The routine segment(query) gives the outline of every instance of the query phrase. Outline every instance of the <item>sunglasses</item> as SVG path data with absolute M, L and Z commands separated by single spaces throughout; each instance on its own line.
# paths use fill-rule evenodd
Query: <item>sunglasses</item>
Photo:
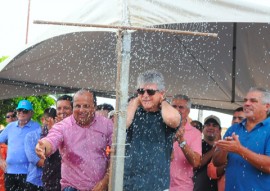
M 26 114 L 30 111 L 29 110 L 23 109 L 18 109 L 17 112 L 24 112 L 22 113 Z
M 155 93 L 159 91 L 160 90 L 147 89 L 139 88 L 138 90 L 137 88 L 137 93 L 140 95 L 144 95 L 145 92 L 147 92 L 147 94 L 151 96 L 155 94 Z
M 4 118 L 13 118 L 15 116 L 12 115 L 8 115 Z

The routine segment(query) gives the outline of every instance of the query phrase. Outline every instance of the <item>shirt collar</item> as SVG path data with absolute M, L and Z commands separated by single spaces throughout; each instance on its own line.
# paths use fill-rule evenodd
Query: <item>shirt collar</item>
M 24 127 L 30 128 L 32 123 L 32 120 L 30 120 L 27 124 L 26 123 L 23 127 L 19 126 L 19 120 L 17 120 L 16 123 L 17 127 L 26 128 Z
M 70 116 L 71 120 L 73 126 L 74 124 L 80 127 L 84 128 L 86 127 L 83 127 L 77 124 L 73 114 Z M 90 127 L 95 123 L 97 119 L 96 120 L 97 116 L 98 115 L 95 115 L 93 120 L 90 124 L 89 127 Z

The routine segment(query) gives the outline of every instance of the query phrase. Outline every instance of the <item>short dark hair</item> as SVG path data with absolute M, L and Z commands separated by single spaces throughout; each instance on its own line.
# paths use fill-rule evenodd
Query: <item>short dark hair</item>
M 52 117 L 54 120 L 57 114 L 56 111 L 56 109 L 52 108 L 48 108 L 44 110 L 43 116 L 50 117 Z
M 64 95 L 60 96 L 57 100 L 57 102 L 63 100 L 70 101 L 70 104 L 73 109 L 73 98 L 71 96 L 67 95 Z
M 235 109 L 233 113 L 238 112 L 243 112 L 243 107 L 237 107 L 239 108 Z
M 110 104 L 105 103 L 101 104 L 97 106 L 97 110 L 108 110 L 109 112 L 115 109 L 114 108 L 111 104 Z
M 67 95 L 63 95 L 59 97 L 58 97 L 57 101 L 64 100 L 66 100 L 72 102 L 73 100 L 73 98 L 71 96 Z
M 15 118 L 17 114 L 16 111 L 12 110 L 8 110 L 10 111 L 7 111 L 7 113 L 13 113 L 11 117 L 14 118 Z
M 199 121 L 198 120 L 194 120 L 190 123 L 194 123 L 197 125 L 193 126 L 200 131 L 202 132 L 203 128 L 203 124 Z

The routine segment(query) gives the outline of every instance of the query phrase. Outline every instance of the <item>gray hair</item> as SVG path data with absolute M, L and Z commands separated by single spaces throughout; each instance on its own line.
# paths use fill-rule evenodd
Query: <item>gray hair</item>
M 87 93 L 87 92 L 93 95 L 93 98 L 94 106 L 97 106 L 97 100 L 95 92 L 85 88 L 81 88 L 83 89 L 80 89 L 76 92 L 75 93 L 73 96 L 73 101 L 74 99 L 74 98 L 77 94 L 81 95 Z
M 177 99 L 183 100 L 187 101 L 187 108 L 189 108 L 190 109 L 192 104 L 190 98 L 188 96 L 181 94 L 177 94 L 173 96 L 172 100 Z
M 258 87 L 251 87 L 248 92 L 260 92 L 262 95 L 261 99 L 263 104 L 265 104 L 270 103 L 270 91 L 266 89 Z
M 159 72 L 155 70 L 149 70 L 139 75 L 137 79 L 137 86 L 138 88 L 143 85 L 148 84 L 156 84 L 159 91 L 165 91 L 165 84 L 163 75 Z

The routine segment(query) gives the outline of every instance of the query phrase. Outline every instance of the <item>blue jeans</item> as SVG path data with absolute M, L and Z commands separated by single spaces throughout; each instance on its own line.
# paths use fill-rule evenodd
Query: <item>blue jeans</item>
M 71 187 L 67 187 L 62 190 L 64 191 L 79 191 L 79 190 Z

